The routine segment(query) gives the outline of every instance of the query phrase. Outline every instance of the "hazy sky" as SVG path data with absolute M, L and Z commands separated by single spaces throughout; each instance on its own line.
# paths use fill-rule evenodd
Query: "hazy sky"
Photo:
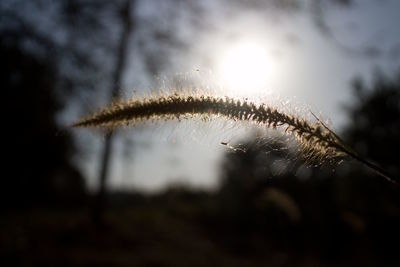
M 201 3 L 205 11 L 204 28 L 198 31 L 187 26 L 191 17 L 183 12 L 175 29 L 190 43 L 190 49 L 182 53 L 174 51 L 172 66 L 158 75 L 158 79 L 142 76 L 145 68 L 136 61 L 130 64 L 125 76 L 124 94 L 129 95 L 136 91 L 148 91 L 161 81 L 171 85 L 173 80 L 186 79 L 200 80 L 202 84 L 227 95 L 247 95 L 251 98 L 270 97 L 280 103 L 288 103 L 290 110 L 297 110 L 301 115 L 308 116 L 309 109 L 330 119 L 333 128 L 339 129 L 348 122 L 343 109 L 343 104 L 351 104 L 350 82 L 358 75 L 369 81 L 377 67 L 389 75 L 399 69 L 400 55 L 400 29 L 399 25 L 400 1 L 378 1 L 374 0 L 356 1 L 348 8 L 332 5 L 323 5 L 324 19 L 332 31 L 324 32 L 316 26 L 316 20 L 308 1 L 300 1 L 300 10 L 279 12 L 273 9 L 264 10 L 228 7 L 225 1 L 218 2 L 209 0 Z M 196 122 L 147 124 L 137 130 L 123 130 L 114 150 L 116 155 L 113 160 L 111 187 L 121 189 L 132 188 L 150 191 L 159 190 L 172 183 L 181 183 L 191 186 L 211 188 L 216 185 L 221 157 L 228 149 L 218 144 L 222 141 L 234 141 L 250 131 L 250 127 L 233 126 L 228 122 L 201 123 Z M 245 76 L 246 69 L 236 69 L 235 62 L 243 59 L 231 58 L 230 54 L 244 54 L 246 60 L 254 49 L 255 58 L 263 61 L 249 64 L 262 66 L 264 76 L 251 88 L 230 89 L 223 75 L 225 67 L 230 66 L 244 75 L 232 75 L 233 84 L 242 83 L 235 76 Z M 142 14 L 157 16 L 159 1 L 146 1 L 138 7 Z M 96 180 L 98 157 L 91 157 L 87 170 L 89 185 L 94 185 Z M 95 144 L 102 144 L 101 136 L 94 134 Z M 259 79 L 255 75 L 256 69 L 249 73 L 253 81 Z M 133 46 L 131 58 L 138 57 Z

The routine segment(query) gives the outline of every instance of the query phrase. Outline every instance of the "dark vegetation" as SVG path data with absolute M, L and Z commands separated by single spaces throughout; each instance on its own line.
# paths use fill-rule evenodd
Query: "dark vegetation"
M 276 143 L 245 141 L 246 152 L 228 152 L 221 168 L 221 187 L 216 193 L 196 192 L 177 187 L 155 196 L 148 196 L 137 193 L 112 193 L 109 197 L 109 206 L 105 216 L 105 224 L 100 227 L 92 222 L 89 215 L 91 197 L 86 193 L 82 177 L 70 162 L 70 154 L 74 147 L 71 138 L 65 133 L 57 134 L 59 129 L 55 121 L 55 114 L 61 106 L 53 88 L 55 77 L 50 62 L 43 62 L 16 47 L 3 42 L 1 46 L 1 56 L 7 63 L 2 66 L 2 83 L 7 93 L 4 148 L 7 156 L 1 189 L 2 205 L 0 237 L 1 260 L 5 266 L 102 265 L 126 266 L 139 265 L 162 266 L 212 265 L 233 266 L 257 266 L 263 264 L 282 266 L 337 266 L 398 266 L 400 260 L 396 243 L 399 239 L 400 207 L 399 188 L 354 163 L 342 164 L 334 171 L 330 168 L 304 168 L 300 161 L 287 160 L 287 153 Z M 372 88 L 366 88 L 358 81 L 354 86 L 356 104 L 348 110 L 351 122 L 345 132 L 346 139 L 367 157 L 380 162 L 393 173 L 398 175 L 400 163 L 397 155 L 399 146 L 400 80 L 380 77 Z M 286 166 L 277 172 L 277 166 Z
M 270 266 L 400 266 L 399 242 L 400 238 L 400 200 L 399 187 L 388 182 L 355 162 L 345 162 L 336 167 L 305 168 L 300 160 L 284 149 L 281 143 L 246 140 L 242 142 L 247 152 L 227 152 L 221 166 L 221 186 L 216 192 L 192 191 L 183 187 L 173 187 L 159 194 L 150 196 L 137 192 L 109 193 L 107 207 L 100 225 L 91 219 L 91 212 L 95 198 L 86 191 L 83 177 L 70 160 L 76 149 L 73 138 L 58 125 L 56 118 L 63 106 L 66 93 L 57 89 L 61 83 L 71 83 L 62 79 L 53 57 L 44 57 L 36 51 L 22 46 L 18 36 L 2 33 L 0 37 L 1 80 L 3 95 L 2 183 L 0 187 L 0 266 Z M 359 80 L 353 84 L 354 104 L 347 109 L 350 120 L 343 134 L 347 142 L 365 157 L 377 162 L 397 178 L 400 174 L 400 76 L 388 78 L 380 75 L 372 86 L 366 86 Z
M 44 204 L 57 205 L 62 203 L 68 205 L 81 204 L 85 196 L 84 183 L 83 178 L 70 161 L 75 147 L 71 138 L 67 133 L 60 134 L 55 119 L 57 112 L 63 107 L 55 89 L 57 79 L 51 60 L 45 61 L 34 55 L 26 53 L 18 47 L 13 38 L 0 38 L 1 76 L 2 88 L 4 93 L 3 100 L 3 152 L 5 162 L 3 167 L 4 179 L 0 189 L 1 201 L 0 205 L 7 209 L 17 207 L 30 207 Z

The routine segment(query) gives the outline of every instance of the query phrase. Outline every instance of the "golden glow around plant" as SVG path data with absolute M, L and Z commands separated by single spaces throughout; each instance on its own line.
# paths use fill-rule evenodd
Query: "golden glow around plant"
M 236 121 L 247 121 L 252 122 L 266 128 L 270 127 L 274 128 L 281 127 L 288 133 L 293 134 L 298 140 L 305 159 L 312 162 L 321 163 L 327 160 L 332 161 L 348 156 L 362 163 L 370 168 L 389 181 L 397 184 L 398 180 L 377 165 L 362 158 L 353 150 L 343 142 L 341 138 L 332 131 L 321 121 L 316 116 L 317 122 L 311 122 L 293 115 L 287 114 L 273 107 L 270 107 L 263 103 L 257 104 L 247 100 L 236 99 L 227 97 L 222 98 L 210 95 L 187 95 L 176 93 L 169 95 L 124 101 L 116 102 L 110 106 L 96 113 L 73 124 L 74 127 L 104 127 L 112 129 L 120 126 L 132 124 L 139 121 L 150 121 L 162 119 L 175 119 L 190 118 L 195 116 L 212 117 L 218 116 L 227 118 Z

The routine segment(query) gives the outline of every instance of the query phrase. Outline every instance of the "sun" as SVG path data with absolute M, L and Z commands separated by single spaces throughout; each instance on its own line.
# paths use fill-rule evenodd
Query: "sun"
M 250 91 L 257 91 L 261 90 L 266 86 L 268 73 L 268 61 L 266 52 L 264 48 L 256 43 L 248 42 L 241 42 L 231 47 L 221 54 L 217 67 L 217 72 L 221 83 L 224 88 L 240 93 L 247 93 Z

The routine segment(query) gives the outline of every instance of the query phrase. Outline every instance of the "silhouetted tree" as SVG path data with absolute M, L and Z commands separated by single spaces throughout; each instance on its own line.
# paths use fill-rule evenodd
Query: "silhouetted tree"
M 136 11 L 136 2 L 142 4 L 146 2 L 130 0 L 108 1 L 65 0 L 61 1 L 34 0 L 32 1 L 5 1 L 0 4 L 0 14 L 2 18 L 0 26 L 0 31 L 8 38 L 12 37 L 18 47 L 30 49 L 32 53 L 42 60 L 52 59 L 57 75 L 57 85 L 54 89 L 63 94 L 63 101 L 76 100 L 78 108 L 86 107 L 87 103 L 82 103 L 89 90 L 95 88 L 97 94 L 91 94 L 90 100 L 91 104 L 117 97 L 123 83 L 123 75 L 126 70 L 125 65 L 131 64 L 128 60 L 136 43 L 140 57 L 134 59 L 143 61 L 150 75 L 156 75 L 165 67 L 169 57 L 169 48 L 177 46 L 182 49 L 186 46 L 176 32 L 174 26 L 177 21 L 178 15 L 182 8 L 196 10 L 192 12 L 201 13 L 194 0 L 189 3 L 176 0 L 170 0 L 168 5 L 164 5 L 154 17 L 139 16 Z M 109 166 L 109 160 L 111 153 L 111 138 L 107 136 L 99 176 L 99 199 L 103 199 Z M 139 28 L 139 35 L 135 30 L 135 42 L 130 42 L 128 37 L 133 34 L 134 28 Z M 96 210 L 101 210 L 103 205 L 99 204 Z
M 122 33 L 120 37 L 115 63 L 115 68 L 113 72 L 112 87 L 110 97 L 110 101 L 119 97 L 119 89 L 117 85 L 121 84 L 126 66 L 126 61 L 129 50 L 129 44 L 130 36 L 133 35 L 133 30 L 135 25 L 134 16 L 131 15 L 135 13 L 135 0 L 126 0 L 124 4 L 119 11 L 120 11 L 120 23 L 122 27 Z M 114 136 L 112 132 L 109 132 L 106 136 L 101 162 L 99 176 L 99 187 L 96 199 L 97 198 L 93 212 L 94 219 L 96 223 L 101 223 L 106 203 L 106 186 L 107 178 L 109 175 L 110 160 L 112 151 L 113 138 Z
M 400 72 L 396 77 L 391 79 L 378 74 L 373 84 L 370 86 L 365 85 L 361 79 L 354 80 L 353 86 L 354 104 L 347 106 L 350 117 L 350 122 L 345 131 L 346 138 L 356 149 L 363 157 L 369 158 L 379 163 L 396 177 L 400 176 L 400 159 L 397 155 L 400 148 Z
M 33 54 L 19 48 L 17 43 L 9 36 L 0 36 L 0 55 L 2 59 L 1 70 L 1 80 L 4 101 L 3 110 L 4 114 L 3 129 L 3 163 L 1 193 L 1 204 L 7 207 L 20 206 L 31 206 L 43 203 L 47 206 L 60 204 L 71 205 L 81 204 L 85 194 L 85 188 L 83 179 L 80 174 L 71 163 L 71 155 L 74 150 L 74 145 L 70 136 L 64 132 L 60 132 L 60 128 L 56 122 L 56 117 L 62 106 L 55 88 L 57 79 L 51 59 L 44 61 Z

